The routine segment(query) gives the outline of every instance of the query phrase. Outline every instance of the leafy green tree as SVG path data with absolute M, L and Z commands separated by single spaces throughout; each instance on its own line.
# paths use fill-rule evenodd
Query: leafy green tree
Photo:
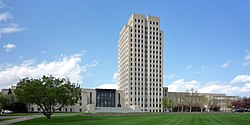
M 0 111 L 7 105 L 9 105 L 14 102 L 14 96 L 12 94 L 8 95 L 7 95 L 0 93 Z
M 0 109 L 2 109 L 2 107 L 6 102 L 7 101 L 5 96 L 1 93 L 0 94 Z
M 42 111 L 42 113 L 48 118 L 46 119 L 50 119 L 52 114 L 57 110 L 61 109 L 63 106 L 72 105 L 73 105 L 78 102 L 79 99 L 81 95 L 81 90 L 79 86 L 75 84 L 70 82 L 70 80 L 62 78 L 56 78 L 52 76 L 44 76 L 40 79 L 38 79 L 26 78 L 22 79 L 18 82 L 16 91 L 15 92 L 16 95 L 18 100 L 23 102 L 27 104 L 35 104 L 39 106 Z
M 163 98 L 162 99 L 162 105 L 164 110 L 169 109 L 171 106 L 171 99 L 170 99 L 166 97 L 165 97 Z
M 227 103 L 226 106 L 226 107 L 228 111 L 232 110 L 233 107 L 231 103 Z

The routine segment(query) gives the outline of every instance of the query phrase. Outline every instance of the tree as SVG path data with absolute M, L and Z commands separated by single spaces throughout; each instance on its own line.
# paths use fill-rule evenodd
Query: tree
M 230 110 L 232 110 L 233 107 L 231 103 L 227 103 L 226 106 L 228 112 L 228 108 Z
M 185 98 L 184 100 L 186 93 L 181 93 L 180 91 L 179 93 L 175 93 L 173 96 L 173 97 L 172 101 L 173 99 L 172 103 L 173 101 L 176 105 L 177 107 L 178 105 L 178 113 L 179 111 L 179 107 L 181 107 L 181 112 L 183 112 L 185 104 Z
M 5 95 L 1 93 L 0 94 L 0 109 L 3 109 L 6 105 L 9 105 L 14 102 L 14 97 L 11 93 L 11 95 Z M 0 110 L 0 111 L 1 111 L 2 110 Z
M 250 109 L 250 98 L 245 97 L 243 98 L 242 99 L 243 107 L 246 109 Z
M 207 102 L 207 98 L 205 96 L 197 95 L 195 98 L 195 104 L 198 108 L 199 106 L 202 113 L 204 106 Z
M 246 109 L 249 109 L 250 107 L 250 98 L 244 97 L 244 98 L 237 100 L 231 102 L 232 106 L 236 109 L 244 109 L 242 108 Z
M 185 95 L 185 99 L 184 97 L 185 102 L 187 105 L 188 107 L 189 105 L 189 111 L 192 112 L 192 108 L 195 104 L 195 100 L 197 95 L 197 90 L 196 92 L 193 88 L 191 89 L 189 90 L 191 91 L 187 90 L 187 93 Z
M 12 94 L 12 92 L 10 88 L 9 87 L 8 94 L 8 95 Z
M 166 97 L 165 97 L 163 98 L 162 99 L 162 105 L 164 110 L 168 109 L 167 110 L 171 107 L 171 99 L 170 99 Z
M 6 104 L 5 103 L 7 102 L 7 100 L 6 96 L 1 93 L 0 94 L 0 109 L 2 109 L 2 106 Z
M 79 99 L 81 94 L 81 90 L 79 86 L 73 83 L 71 83 L 69 79 L 60 78 L 56 78 L 52 76 L 44 76 L 40 79 L 38 79 L 26 78 L 22 79 L 18 82 L 16 91 L 15 92 L 17 99 L 27 104 L 36 104 L 42 109 L 42 113 L 48 118 L 46 119 L 50 119 L 51 115 L 57 110 L 61 109 L 64 106 L 70 105 L 74 105 Z
M 212 96 L 208 98 L 208 104 L 207 102 L 208 107 L 206 108 L 208 108 L 208 112 L 210 112 L 210 109 L 212 111 L 216 111 L 216 112 L 220 110 L 221 106 L 220 108 L 220 103 L 218 99 L 217 99 L 213 96 Z

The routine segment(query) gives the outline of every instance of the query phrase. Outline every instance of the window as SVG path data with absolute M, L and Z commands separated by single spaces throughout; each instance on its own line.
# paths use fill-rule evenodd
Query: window
M 90 104 L 92 104 L 92 92 L 90 92 Z

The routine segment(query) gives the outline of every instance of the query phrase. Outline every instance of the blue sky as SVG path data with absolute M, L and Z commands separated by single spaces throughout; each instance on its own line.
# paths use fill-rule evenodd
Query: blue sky
M 161 17 L 161 28 L 164 32 L 165 42 L 164 53 L 164 86 L 169 86 L 170 91 L 184 91 L 187 89 L 194 88 L 202 92 L 225 93 L 231 95 L 249 96 L 250 92 L 250 12 L 250 1 L 246 0 L 236 1 L 238 0 L 206 0 L 202 1 L 196 0 L 181 0 L 125 1 L 108 0 L 104 1 L 62 0 L 44 0 L 40 1 L 26 0 L 1 0 L 0 6 L 0 88 L 5 88 L 16 83 L 20 78 L 27 77 L 39 77 L 43 74 L 52 74 L 59 77 L 69 77 L 72 81 L 80 83 L 82 87 L 94 88 L 95 87 L 114 87 L 117 82 L 116 74 L 117 70 L 117 47 L 120 30 L 127 22 L 132 13 L 136 13 Z

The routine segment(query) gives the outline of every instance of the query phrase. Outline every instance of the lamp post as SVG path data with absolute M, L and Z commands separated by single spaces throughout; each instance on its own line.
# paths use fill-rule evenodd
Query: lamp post
M 110 103 L 110 113 L 111 111 L 111 102 L 112 104 L 111 99 L 111 92 L 110 94 L 110 101 L 109 99 Z

